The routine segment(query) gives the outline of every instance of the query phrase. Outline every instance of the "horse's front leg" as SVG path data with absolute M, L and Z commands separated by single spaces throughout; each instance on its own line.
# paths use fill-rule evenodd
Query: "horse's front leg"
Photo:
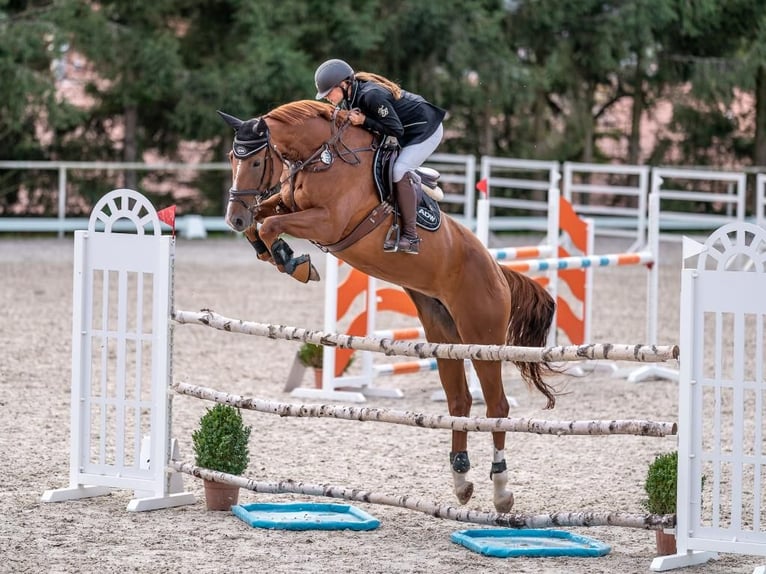
M 311 280 L 319 280 L 319 274 L 311 263 L 310 256 L 306 254 L 295 257 L 293 251 L 280 235 L 286 234 L 303 239 L 309 239 L 323 243 L 332 243 L 333 241 L 325 239 L 328 218 L 325 209 L 314 208 L 308 210 L 272 216 L 265 218 L 259 230 L 260 239 L 267 246 L 273 260 L 280 270 L 303 282 Z
M 267 217 L 283 213 L 289 213 L 289 211 L 282 201 L 281 196 L 278 194 L 270 197 L 254 206 L 251 211 L 252 221 L 252 225 L 245 230 L 244 234 L 255 250 L 259 259 L 263 261 L 268 261 L 274 264 L 272 256 L 267 246 L 260 237 L 258 229 L 258 225 L 264 221 Z
M 258 259 L 262 261 L 267 261 L 273 264 L 275 264 L 269 249 L 260 237 L 258 229 L 258 224 L 254 222 L 253 225 L 245 230 L 244 235 L 253 248 L 255 249 Z
M 263 240 L 261 239 L 257 228 L 257 224 L 254 224 L 244 232 L 245 236 L 256 251 L 258 259 L 269 262 L 273 265 L 277 266 L 280 272 L 286 273 L 297 280 L 303 283 L 310 281 L 320 281 L 319 273 L 310 261 L 310 256 L 306 254 L 297 257 L 293 257 L 293 251 L 284 240 L 279 240 L 280 243 L 275 248 L 278 254 L 279 262 L 276 261 Z
M 255 206 L 252 210 L 252 225 L 243 232 L 256 252 L 258 259 L 269 262 L 278 267 L 281 272 L 288 274 L 297 280 L 305 283 L 309 281 L 320 281 L 320 276 L 315 267 L 311 264 L 309 255 L 302 255 L 294 258 L 292 249 L 283 240 L 276 246 L 278 261 L 274 257 L 267 244 L 261 237 L 258 225 L 268 218 L 280 214 L 291 213 L 282 201 L 280 195 L 275 195 Z

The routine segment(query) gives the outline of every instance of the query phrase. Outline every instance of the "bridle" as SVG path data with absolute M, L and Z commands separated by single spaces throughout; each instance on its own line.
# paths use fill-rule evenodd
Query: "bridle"
M 275 161 L 272 155 L 272 151 L 279 157 L 280 161 L 285 162 L 284 158 L 272 144 L 267 130 L 263 141 L 254 140 L 244 141 L 238 140 L 236 135 L 231 153 L 237 160 L 244 160 L 265 149 L 264 165 L 259 182 L 254 189 L 237 190 L 232 186 L 229 190 L 229 203 L 239 203 L 247 210 L 254 210 L 264 201 L 279 192 L 283 181 L 278 181 L 276 185 L 268 188 L 267 175 L 270 182 Z M 248 205 L 242 198 L 253 195 L 256 203 L 252 206 Z M 255 159 L 252 166 L 260 166 L 260 159 Z
M 229 189 L 229 203 L 239 203 L 250 212 L 256 211 L 262 202 L 279 193 L 285 183 L 290 181 L 290 202 L 292 211 L 299 211 L 295 200 L 295 179 L 298 173 L 305 170 L 314 173 L 329 170 L 336 157 L 349 165 L 357 165 L 362 162 L 357 153 L 376 149 L 375 138 L 370 146 L 352 150 L 342 140 L 342 135 L 350 123 L 348 117 L 338 126 L 336 122 L 338 108 L 335 108 L 331 120 L 331 136 L 304 160 L 291 160 L 283 155 L 272 141 L 270 131 L 265 121 L 268 115 L 262 117 L 258 122 L 263 124 L 263 130 L 255 139 L 241 140 L 236 133 L 231 153 L 236 159 L 244 160 L 264 150 L 264 167 L 259 181 L 253 189 L 238 190 L 233 187 Z M 274 156 L 283 164 L 285 176 L 279 178 L 275 185 L 270 185 L 276 163 Z M 253 205 L 249 205 L 241 198 L 251 196 L 255 199 Z M 260 160 L 256 159 L 254 165 L 258 167 Z

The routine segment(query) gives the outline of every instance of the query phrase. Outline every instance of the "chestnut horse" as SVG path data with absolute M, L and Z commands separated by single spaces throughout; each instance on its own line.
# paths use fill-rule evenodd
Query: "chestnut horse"
M 402 287 L 413 300 L 429 343 L 544 346 L 556 306 L 547 291 L 529 277 L 500 266 L 471 231 L 443 213 L 441 226 L 435 232 L 421 232 L 420 255 L 384 252 L 382 246 L 393 217 L 389 204 L 381 203 L 372 174 L 373 153 L 378 141 L 372 133 L 347 122 L 347 113 L 313 100 L 284 104 L 263 116 L 246 121 L 218 112 L 236 132 L 230 157 L 233 179 L 225 222 L 235 231 L 244 232 L 259 252 L 260 257 L 305 281 L 318 278 L 306 255 L 296 258 L 281 236 L 285 234 L 316 243 L 360 271 Z M 438 370 L 451 416 L 469 416 L 472 402 L 462 360 L 437 359 Z M 486 405 L 486 417 L 508 417 L 509 408 L 501 376 L 502 362 L 477 360 L 473 361 Z M 494 504 L 498 512 L 508 512 L 514 503 L 513 494 L 508 490 L 504 432 L 494 432 L 494 456 L 490 471 L 494 487 Z M 466 431 L 453 431 L 450 457 L 455 493 L 461 505 L 473 495 L 473 485 L 465 479 L 469 466 Z M 550 409 L 555 405 L 555 391 L 542 377 L 551 371 L 548 363 L 515 363 L 527 385 L 542 392 Z M 385 225 L 371 226 L 361 237 L 354 230 L 368 220 L 382 221 Z

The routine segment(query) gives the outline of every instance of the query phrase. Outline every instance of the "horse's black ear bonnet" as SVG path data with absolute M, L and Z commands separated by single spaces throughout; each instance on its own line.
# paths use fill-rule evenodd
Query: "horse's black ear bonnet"
M 244 159 L 256 153 L 265 147 L 268 143 L 268 127 L 265 121 L 257 118 L 243 122 L 236 131 L 232 149 L 235 157 L 239 159 Z

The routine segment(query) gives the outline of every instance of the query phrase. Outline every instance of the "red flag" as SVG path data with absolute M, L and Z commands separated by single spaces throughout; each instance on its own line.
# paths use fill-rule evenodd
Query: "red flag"
M 483 197 L 487 199 L 488 189 L 488 183 L 486 178 L 479 180 L 476 185 L 476 189 L 481 192 Z
M 158 218 L 163 222 L 167 224 L 171 227 L 172 231 L 172 236 L 175 237 L 175 225 L 176 205 L 172 205 L 157 212 Z

